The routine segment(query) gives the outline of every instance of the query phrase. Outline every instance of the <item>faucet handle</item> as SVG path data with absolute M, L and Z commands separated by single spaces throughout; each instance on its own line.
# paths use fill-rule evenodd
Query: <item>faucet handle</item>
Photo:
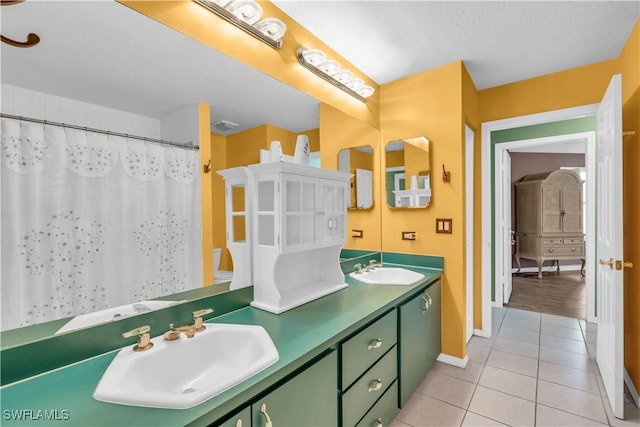
M 359 274 L 363 273 L 362 272 L 362 267 L 363 267 L 361 263 L 358 263 L 354 265 L 355 270 L 356 268 L 356 273 Z
M 197 310 L 192 313 L 195 321 L 194 324 L 195 329 L 198 333 L 206 329 L 206 327 L 204 326 L 202 317 L 205 315 L 210 314 L 214 312 L 214 309 L 210 308 L 206 308 L 206 309 Z
M 150 340 L 150 325 L 145 325 L 134 329 L 130 331 L 125 332 L 121 335 L 125 338 L 128 338 L 136 336 L 138 337 L 138 342 L 133 348 L 134 351 L 137 352 L 145 351 L 153 347 L 153 344 Z
M 145 325 L 134 329 L 133 330 L 122 333 L 123 338 L 128 338 L 136 336 L 140 336 L 146 334 L 150 332 L 150 327 L 149 325 Z

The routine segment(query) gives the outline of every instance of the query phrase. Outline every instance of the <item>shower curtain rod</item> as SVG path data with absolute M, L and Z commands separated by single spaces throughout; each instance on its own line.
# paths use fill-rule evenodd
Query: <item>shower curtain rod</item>
M 105 130 L 80 126 L 45 120 L 31 118 L 0 113 L 0 117 L 43 124 L 63 127 L 72 129 L 81 130 L 97 133 L 121 137 L 155 143 L 164 144 L 187 149 L 199 150 L 199 146 L 195 146 L 188 143 L 181 143 L 170 141 L 133 135 Z

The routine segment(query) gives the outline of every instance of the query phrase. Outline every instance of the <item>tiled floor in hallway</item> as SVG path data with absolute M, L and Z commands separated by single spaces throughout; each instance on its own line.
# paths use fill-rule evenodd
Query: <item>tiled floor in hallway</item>
M 595 362 L 596 340 L 595 325 L 574 319 L 514 309 L 493 308 L 493 336 L 489 339 L 474 336 L 468 346 L 469 363 L 465 369 L 437 362 L 407 404 L 397 415 L 390 427 L 425 426 L 585 426 L 640 426 L 640 410 L 630 401 L 625 404 L 625 420 L 616 419 L 611 412 Z

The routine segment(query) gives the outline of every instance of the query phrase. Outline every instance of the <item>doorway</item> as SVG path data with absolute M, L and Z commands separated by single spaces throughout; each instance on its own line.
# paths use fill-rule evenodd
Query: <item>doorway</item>
M 579 118 L 596 115 L 598 104 L 583 106 L 482 123 L 481 147 L 482 195 L 488 195 L 482 198 L 482 265 L 491 267 L 482 269 L 482 328 L 476 331 L 476 335 L 491 337 L 492 329 L 491 309 L 494 300 L 501 301 L 502 295 L 500 286 L 492 286 L 502 265 L 499 257 L 495 255 L 496 242 L 503 242 L 510 245 L 510 237 L 502 240 L 502 227 L 495 227 L 494 212 L 499 212 L 495 205 L 503 200 L 498 195 L 496 189 L 500 189 L 500 170 L 496 171 L 494 159 L 502 155 L 502 150 L 522 146 L 523 141 L 513 141 L 494 145 L 491 138 L 492 132 Z M 595 248 L 593 240 L 587 242 L 586 255 L 588 260 L 587 265 L 587 273 L 593 277 L 593 267 Z M 596 156 L 588 152 L 586 161 L 588 170 L 595 171 L 594 160 Z M 530 139 L 530 144 L 550 143 L 553 137 Z M 594 321 L 594 311 L 588 302 L 588 321 Z M 589 179 L 590 184 L 588 191 L 595 191 L 595 179 Z M 588 150 L 595 150 L 595 139 L 588 143 Z M 596 138 L 591 131 L 588 135 L 583 135 L 584 138 Z M 587 291 L 588 298 L 594 298 L 594 293 Z M 590 197 L 591 203 L 595 205 L 595 197 Z M 590 215 L 590 224 L 594 221 L 593 215 Z
M 528 176 L 546 173 L 560 169 L 572 171 L 583 182 L 581 194 L 576 204 L 581 220 L 574 231 L 588 238 L 587 227 L 587 182 L 586 155 L 587 138 L 574 134 L 551 137 L 551 142 L 547 144 L 524 140 L 517 146 L 501 151 L 510 157 L 510 170 L 502 170 L 508 174 L 502 195 L 507 205 L 507 221 L 511 226 L 512 234 L 510 244 L 505 247 L 506 256 L 503 267 L 511 279 L 511 298 L 504 291 L 503 296 L 504 304 L 509 307 L 569 317 L 585 319 L 586 307 L 585 277 L 581 274 L 583 263 L 579 258 L 562 260 L 546 260 L 542 266 L 542 277 L 538 279 L 538 265 L 534 259 L 520 258 L 520 265 L 514 259 L 519 239 L 512 237 L 523 231 L 518 225 L 516 218 L 528 219 L 532 227 L 530 212 L 519 212 L 516 183 Z M 595 287 L 595 281 L 591 277 L 591 284 Z M 528 208 L 535 208 L 531 205 L 527 204 Z M 595 126 L 595 117 L 592 122 Z

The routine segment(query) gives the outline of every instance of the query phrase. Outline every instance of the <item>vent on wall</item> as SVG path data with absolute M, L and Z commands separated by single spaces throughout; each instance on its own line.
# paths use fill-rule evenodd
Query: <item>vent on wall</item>
M 214 131 L 225 134 L 231 131 L 237 127 L 240 126 L 236 123 L 225 120 L 218 120 L 218 121 L 211 123 L 211 130 Z

